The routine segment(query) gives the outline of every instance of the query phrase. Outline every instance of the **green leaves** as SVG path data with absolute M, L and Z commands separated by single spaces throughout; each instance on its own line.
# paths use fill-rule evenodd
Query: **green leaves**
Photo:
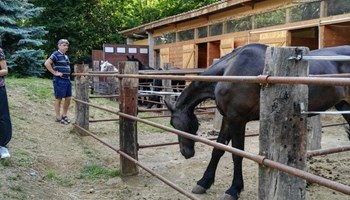
M 22 74 L 37 75 L 41 73 L 42 63 L 51 53 L 57 49 L 57 41 L 62 38 L 67 38 L 70 42 L 70 46 L 68 52 L 72 66 L 76 63 L 80 63 L 90 57 L 92 49 L 101 49 L 104 43 L 125 43 L 125 39 L 119 33 L 119 31 L 131 28 L 167 17 L 198 8 L 219 1 L 217 0 L 129 0 L 79 0 L 75 1 L 67 0 L 24 0 L 18 1 L 8 0 L 0 1 L 0 36 L 10 64 L 10 69 Z M 29 51 L 31 49 L 36 51 L 40 49 L 44 50 L 36 53 Z M 25 47 L 28 50 L 22 51 Z M 38 56 L 33 58 L 30 56 Z
M 42 46 L 45 41 L 40 38 L 47 33 L 46 32 L 43 27 L 32 26 L 30 23 L 30 18 L 39 15 L 43 8 L 35 8 L 33 4 L 31 4 L 26 1 L 17 1 L 5 0 L 0 3 L 0 40 L 2 44 L 2 47 L 5 51 L 8 65 L 11 70 L 10 73 L 14 72 L 23 75 L 39 75 L 43 72 L 41 64 L 42 64 L 44 52 L 37 47 Z

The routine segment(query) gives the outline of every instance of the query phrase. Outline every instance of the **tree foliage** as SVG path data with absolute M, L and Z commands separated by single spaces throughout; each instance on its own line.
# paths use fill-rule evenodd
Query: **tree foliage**
M 44 57 L 44 52 L 38 48 L 46 42 L 42 38 L 46 32 L 42 26 L 34 26 L 27 20 L 40 14 L 43 9 L 39 7 L 35 7 L 31 4 L 24 0 L 17 1 L 7 0 L 2 0 L 0 3 L 0 41 L 4 50 L 7 55 L 7 62 L 11 70 L 16 73 L 27 75 L 39 75 L 43 72 L 42 65 Z
M 132 0 L 124 5 L 125 9 L 125 15 L 126 19 L 125 24 L 125 28 L 130 28 L 161 19 L 167 17 L 175 15 L 195 9 L 208 5 L 212 3 L 218 2 L 220 0 L 160 0 Z
M 48 42 L 43 48 L 47 58 L 52 52 L 57 49 L 57 41 L 61 38 L 67 38 L 70 42 L 70 47 L 68 53 L 72 63 L 80 63 L 87 60 L 91 55 L 91 49 L 101 49 L 103 45 L 107 43 L 125 43 L 125 38 L 122 38 L 119 31 L 131 28 L 166 17 L 188 11 L 217 1 L 219 0 L 127 0 L 129 1 L 121 0 L 49 0 L 28 0 L 36 6 L 46 8 L 40 15 L 30 22 L 37 25 L 44 26 L 49 33 L 42 38 Z

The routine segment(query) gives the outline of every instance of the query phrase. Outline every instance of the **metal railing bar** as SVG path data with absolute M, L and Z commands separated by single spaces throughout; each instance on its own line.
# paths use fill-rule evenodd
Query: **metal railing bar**
M 176 190 L 187 197 L 194 200 L 198 200 L 200 199 L 183 189 L 179 187 L 162 176 L 154 172 L 154 171 L 142 164 L 137 160 L 133 158 L 119 149 L 118 149 L 114 147 L 108 143 L 99 138 L 89 131 L 81 127 L 76 124 L 74 124 L 75 127 L 81 131 L 88 134 L 89 135 L 106 146 L 108 147 L 132 162 L 146 171 L 160 180 L 167 185 Z
M 258 163 L 266 166 L 286 173 L 303 179 L 332 189 L 345 194 L 350 195 L 350 186 L 335 182 L 322 177 L 320 177 L 302 170 L 291 167 L 266 158 L 265 156 L 258 155 L 251 153 L 219 143 L 211 141 L 207 139 L 182 131 L 172 128 L 150 121 L 146 120 L 117 111 L 112 111 L 108 109 L 86 102 L 79 100 L 74 98 L 74 100 L 79 102 L 85 104 L 113 113 L 126 118 L 144 123 L 154 127 L 156 127 L 183 137 L 199 142 L 206 144 L 221 150 L 226 151 L 241 157 L 246 158 Z

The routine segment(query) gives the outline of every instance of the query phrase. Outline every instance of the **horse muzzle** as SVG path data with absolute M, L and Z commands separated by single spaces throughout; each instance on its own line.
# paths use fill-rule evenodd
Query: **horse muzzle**
M 195 154 L 195 150 L 193 149 L 179 147 L 181 148 L 180 151 L 183 156 L 187 159 L 188 159 L 194 156 Z

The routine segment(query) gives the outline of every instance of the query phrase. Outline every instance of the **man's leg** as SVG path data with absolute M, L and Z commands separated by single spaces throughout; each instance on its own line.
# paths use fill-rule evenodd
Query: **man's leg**
M 55 107 L 56 119 L 61 119 L 60 109 L 61 105 L 61 103 L 62 99 L 60 98 L 56 98 L 55 103 Z
M 71 97 L 66 97 L 64 101 L 63 110 L 63 114 L 61 115 L 66 116 L 67 116 L 68 110 L 70 105 Z

